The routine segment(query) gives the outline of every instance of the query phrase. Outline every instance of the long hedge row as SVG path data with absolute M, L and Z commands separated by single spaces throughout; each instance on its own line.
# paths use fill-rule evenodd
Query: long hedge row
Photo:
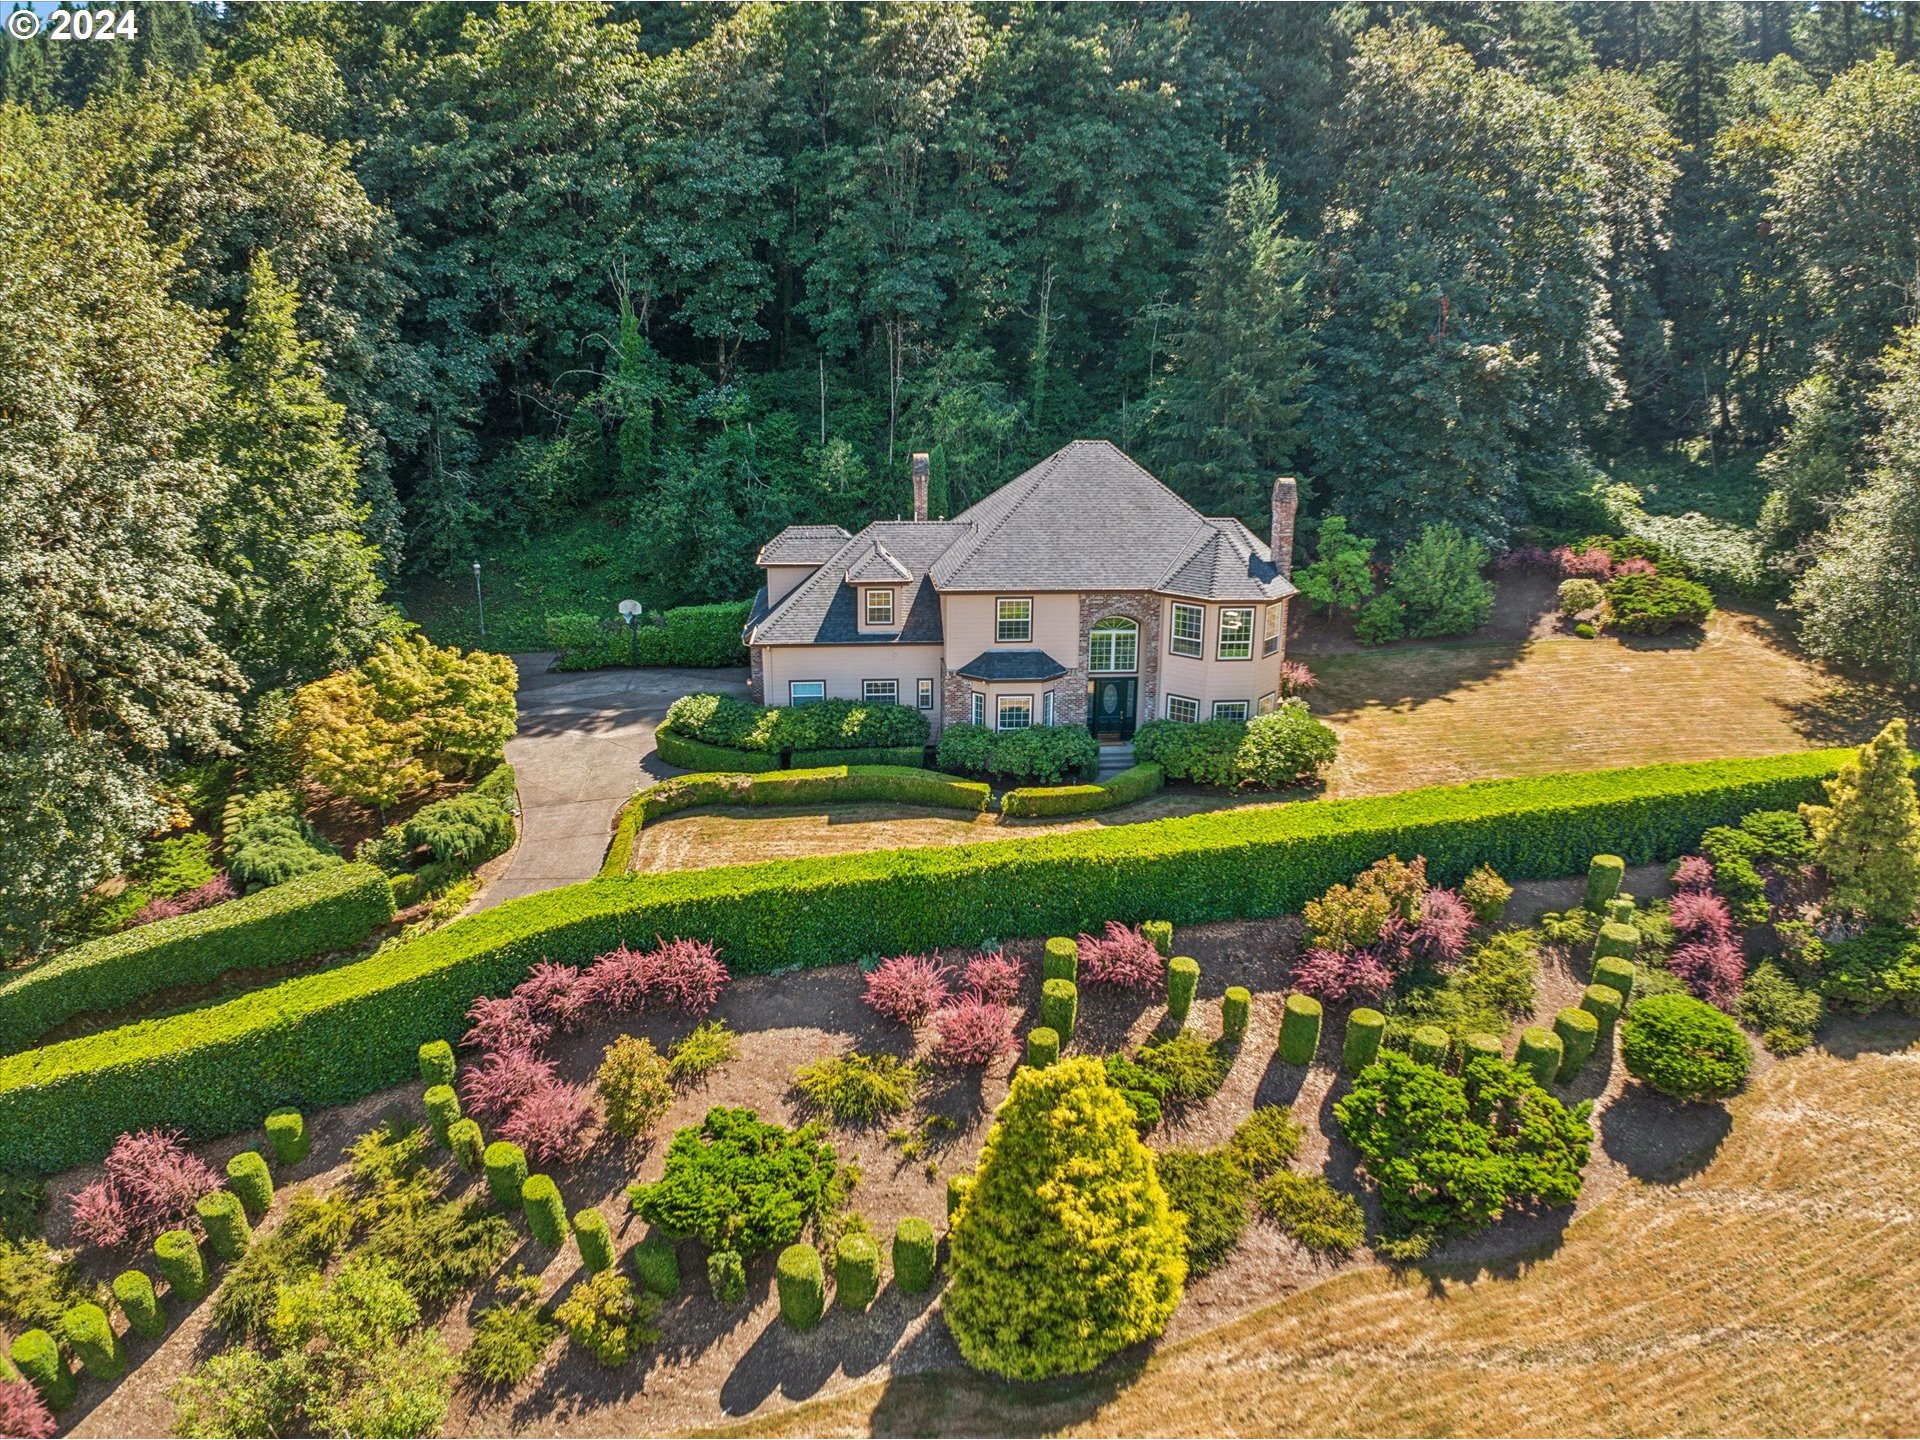
M 506 991 L 540 959 L 580 962 L 617 944 L 683 934 L 715 941 L 736 973 L 844 962 L 868 955 L 972 944 L 986 937 L 1073 933 L 1108 919 L 1160 918 L 1183 924 L 1285 913 L 1388 853 L 1425 854 L 1435 883 L 1455 883 L 1481 862 L 1516 880 L 1580 873 L 1596 851 L 1643 863 L 1680 854 L 1708 827 L 1813 798 L 1849 751 L 1828 752 L 1479 783 L 1363 799 L 1307 802 L 978 845 L 909 849 L 599 880 L 506 903 L 349 966 L 301 977 L 224 1003 L 0 1060 L 0 1169 L 51 1170 L 100 1156 L 121 1131 L 168 1124 L 205 1137 L 257 1125 L 273 1107 L 337 1105 L 409 1077 L 422 1041 L 458 1036 L 473 996 Z
M 662 760 L 677 767 L 702 772 L 757 773 L 779 769 L 780 756 L 762 751 L 756 752 L 715 745 L 679 733 L 663 723 L 655 731 L 655 749 Z
M 82 944 L 0 980 L 0 1052 L 20 1048 L 73 1016 L 125 1007 L 169 988 L 206 983 L 235 968 L 289 964 L 358 945 L 395 914 L 388 879 L 372 866 L 335 864 L 212 908 L 156 922 Z
M 1142 763 L 1117 772 L 1106 781 L 1092 784 L 1018 788 L 1006 791 L 1001 797 L 1001 811 L 1009 817 L 1040 817 L 1095 813 L 1139 801 L 1161 789 L 1164 783 L 1164 770 L 1158 764 Z

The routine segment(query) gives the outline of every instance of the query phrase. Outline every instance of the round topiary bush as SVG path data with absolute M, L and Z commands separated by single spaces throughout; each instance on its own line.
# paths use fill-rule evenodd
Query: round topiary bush
M 1054 1030 L 1063 1044 L 1071 1038 L 1077 1017 L 1077 989 L 1074 981 L 1055 978 L 1043 981 L 1040 1018 L 1042 1027 Z
M 449 1084 L 436 1084 L 426 1089 L 424 1102 L 429 1128 L 435 1140 L 443 1146 L 449 1145 L 449 1132 L 451 1125 L 461 1117 L 461 1109 L 456 1090 Z
M 1597 983 L 1585 987 L 1579 1006 L 1593 1015 L 1598 1023 L 1602 1035 L 1609 1035 L 1625 1007 L 1621 993 L 1610 985 Z
M 1343 1045 L 1343 1064 L 1349 1073 L 1357 1073 L 1373 1063 L 1379 1052 L 1385 1031 L 1385 1017 L 1381 1012 L 1367 1007 L 1353 1009 L 1348 1015 Z
M 1410 1053 L 1417 1062 L 1438 1068 L 1444 1066 L 1451 1048 L 1451 1038 L 1446 1030 L 1438 1026 L 1422 1025 L 1413 1030 L 1410 1039 Z
M 1591 970 L 1590 980 L 1593 985 L 1609 987 L 1618 993 L 1622 1012 L 1631 1000 L 1636 980 L 1636 970 L 1630 958 L 1602 957 L 1597 959 Z
M 1556 1014 L 1553 1029 L 1561 1041 L 1563 1052 L 1561 1065 L 1555 1078 L 1561 1083 L 1568 1083 L 1578 1074 L 1594 1051 L 1600 1033 L 1597 1017 L 1584 1008 L 1564 1008 Z
M 578 1212 L 573 1218 L 573 1230 L 583 1266 L 589 1273 L 596 1274 L 611 1269 L 615 1260 L 613 1240 L 606 1221 L 598 1210 L 589 1208 Z
M 257 1222 L 270 1208 L 274 1193 L 274 1186 L 265 1158 L 255 1151 L 244 1151 L 232 1157 L 227 1164 L 226 1171 L 229 1186 L 241 1202 L 249 1217 Z
M 290 1108 L 280 1108 L 269 1113 L 265 1121 L 265 1132 L 277 1162 L 284 1166 L 296 1165 L 305 1159 L 310 1151 L 311 1143 L 301 1111 Z
M 1043 955 L 1042 981 L 1057 979 L 1077 983 L 1078 952 L 1077 941 L 1070 937 L 1051 937 L 1046 942 Z
M 239 1259 L 246 1252 L 251 1240 L 251 1229 L 241 1202 L 231 1191 L 221 1190 L 202 1197 L 197 1203 L 196 1210 L 207 1237 L 208 1245 L 218 1260 L 230 1263 Z
M 14 1340 L 9 1352 L 12 1362 L 39 1394 L 50 1410 L 58 1411 L 73 1403 L 77 1389 L 77 1383 L 54 1337 L 43 1329 L 34 1328 L 24 1332 Z
M 1296 993 L 1288 996 L 1284 1004 L 1279 1047 L 1280 1059 L 1289 1064 L 1305 1066 L 1311 1063 L 1317 1050 L 1323 1013 L 1321 1003 L 1312 997 Z
M 662 1237 L 651 1236 L 632 1247 L 628 1254 L 628 1262 L 641 1286 L 662 1299 L 672 1299 L 681 1288 L 681 1276 L 676 1246 Z
M 504 1209 L 517 1210 L 521 1207 L 523 1187 L 528 1176 L 526 1156 L 520 1146 L 504 1141 L 495 1141 L 487 1146 L 483 1155 L 483 1165 L 490 1192 L 495 1202 Z
M 1736 1022 L 1718 1009 L 1687 994 L 1647 996 L 1629 1009 L 1622 1027 L 1621 1055 L 1630 1074 L 1664 1094 L 1686 1101 L 1707 1101 L 1736 1093 L 1746 1080 L 1751 1060 L 1750 1044 Z
M 952 1223 L 944 1312 L 964 1359 L 977 1368 L 1010 1379 L 1038 1379 L 1090 1370 L 1118 1351 L 1159 1334 L 1179 1303 L 1187 1271 L 1184 1235 L 1148 1151 L 1135 1130 L 1135 1114 L 1097 1061 L 1074 1056 L 1043 1070 L 1019 1070 L 985 1140 L 976 1174 Z
M 569 1231 L 564 1204 L 557 1186 L 551 1177 L 543 1174 L 535 1174 L 527 1177 L 521 1187 L 522 1207 L 532 1236 L 538 1243 L 549 1248 L 557 1248 L 565 1242 Z
M 1584 900 L 1585 909 L 1597 913 L 1602 912 L 1607 904 L 1619 891 L 1625 867 L 1624 859 L 1616 855 L 1602 854 L 1591 858 Z
M 173 1296 L 185 1303 L 192 1304 L 204 1297 L 208 1287 L 206 1271 L 199 1243 L 190 1231 L 177 1229 L 162 1233 L 154 1242 L 153 1251 L 157 1265 Z
M 1640 932 L 1636 927 L 1609 920 L 1602 923 L 1597 934 L 1593 953 L 1596 966 L 1608 958 L 1617 958 L 1630 962 L 1639 949 L 1641 938 Z
M 151 1279 L 143 1270 L 127 1270 L 114 1278 L 112 1288 L 116 1303 L 127 1318 L 130 1328 L 141 1335 L 151 1338 L 165 1332 L 166 1320 Z
M 1169 920 L 1149 920 L 1141 923 L 1141 934 L 1153 945 L 1163 959 L 1172 957 L 1173 925 Z
M 1245 986 L 1228 986 L 1222 997 L 1222 1044 L 1236 1045 L 1241 1042 L 1249 1025 L 1252 999 L 1250 991 Z
M 835 1301 L 841 1308 L 861 1313 L 869 1308 L 878 1292 L 880 1283 L 880 1257 L 878 1247 L 868 1235 L 850 1233 L 840 1237 L 835 1249 Z
M 811 1329 L 820 1319 L 825 1309 L 825 1279 L 821 1258 L 816 1248 L 806 1242 L 797 1242 L 785 1248 L 777 1258 L 776 1281 L 781 1317 L 794 1329 L 804 1331 Z
M 901 1219 L 897 1224 L 892 1247 L 892 1265 L 895 1283 L 900 1290 L 907 1293 L 921 1293 L 930 1288 L 936 1275 L 938 1259 L 937 1239 L 930 1223 L 918 1217 L 910 1216 Z
M 1198 963 L 1190 957 L 1176 956 L 1169 961 L 1167 975 L 1167 1005 L 1169 1016 L 1177 1022 L 1185 1021 L 1196 993 L 1200 973 Z
M 1034 1068 L 1044 1068 L 1058 1059 L 1060 1048 L 1060 1038 L 1056 1030 L 1043 1026 L 1029 1032 L 1026 1041 L 1026 1064 Z
M 92 1302 L 84 1302 L 68 1309 L 61 1319 L 61 1329 L 67 1343 L 91 1376 L 104 1381 L 116 1380 L 126 1369 L 126 1360 L 124 1348 L 105 1311 Z
M 480 1171 L 484 1162 L 485 1143 L 483 1133 L 477 1121 L 469 1117 L 463 1117 L 453 1122 L 448 1128 L 447 1143 L 457 1162 L 469 1173 Z
M 457 1068 L 456 1058 L 451 1045 L 444 1040 L 436 1040 L 420 1044 L 417 1054 L 418 1071 L 421 1081 L 428 1087 L 444 1085 L 451 1086 L 455 1083 Z
M 1487 1032 L 1475 1032 L 1465 1036 L 1461 1043 L 1463 1063 L 1476 1057 L 1488 1057 L 1505 1060 L 1505 1046 L 1501 1037 Z
M 1560 1037 L 1553 1031 L 1542 1027 L 1528 1026 L 1522 1031 L 1514 1062 L 1516 1068 L 1531 1075 L 1537 1084 L 1544 1088 L 1553 1082 L 1558 1075 L 1564 1060 L 1563 1046 Z

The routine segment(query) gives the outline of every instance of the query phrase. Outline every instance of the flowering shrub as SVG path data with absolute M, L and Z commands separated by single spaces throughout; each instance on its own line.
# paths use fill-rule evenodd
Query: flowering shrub
M 147 901 L 128 923 L 128 929 L 208 908 L 235 898 L 237 891 L 226 874 L 221 873 L 197 887 L 169 896 L 157 896 Z
M 922 1021 L 947 1001 L 951 996 L 950 968 L 937 957 L 909 954 L 885 958 L 866 978 L 864 999 L 878 1013 L 899 1023 L 911 1025 Z
M 640 1008 L 655 985 L 657 952 L 636 951 L 623 944 L 596 958 L 584 973 L 583 987 L 595 1005 L 611 1014 L 624 1014 Z
M 1726 937 L 1732 933 L 1732 915 L 1725 901 L 1710 890 L 1691 889 L 1678 891 L 1670 903 L 1670 915 L 1675 931 L 1684 938 Z
M 1315 947 L 1307 950 L 1296 960 L 1292 969 L 1292 981 L 1295 988 L 1327 1003 L 1380 999 L 1390 990 L 1394 977 L 1393 972 L 1383 960 L 1370 949 L 1334 949 Z
M 534 1163 L 547 1164 L 578 1159 L 586 1147 L 586 1132 L 595 1112 L 593 1100 L 586 1087 L 571 1085 L 552 1077 L 550 1066 L 548 1076 L 538 1082 L 511 1107 L 511 1112 L 498 1128 L 498 1136 L 520 1146 Z
M 1437 968 L 1444 968 L 1458 962 L 1465 951 L 1473 922 L 1473 916 L 1467 905 L 1455 891 L 1435 887 L 1425 893 L 1419 918 L 1409 933 L 1408 948 L 1413 956 Z
M 1685 982 L 1694 995 L 1721 1009 L 1729 1009 L 1737 1002 L 1745 976 L 1745 960 L 1739 947 L 1728 934 L 1711 934 L 1676 946 L 1669 956 L 1668 969 Z
M 478 1119 L 494 1121 L 506 1118 L 528 1097 L 544 1087 L 558 1083 L 554 1064 L 530 1048 L 511 1048 L 489 1052 L 478 1065 L 468 1066 L 461 1073 L 458 1086 L 464 1111 Z
M 551 1026 L 536 1019 L 531 1012 L 525 998 L 516 994 L 505 997 L 479 996 L 468 1009 L 468 1017 L 472 1024 L 462 1039 L 462 1045 L 475 1047 L 492 1056 L 508 1052 L 535 1052 L 546 1043 L 551 1034 Z
M 1291 660 L 1283 660 L 1279 669 L 1278 694 L 1283 699 L 1292 698 L 1303 695 L 1317 687 L 1317 678 L 1306 664 Z
M 1025 979 L 1025 967 L 1021 961 L 1000 951 L 978 954 L 968 960 L 962 971 L 961 986 L 963 992 L 990 1002 L 1006 1005 L 1016 1001 Z
M 220 1180 L 212 1168 L 186 1150 L 178 1133 L 148 1130 L 118 1137 L 106 1159 L 104 1177 L 70 1196 L 73 1233 L 82 1243 L 102 1248 L 116 1248 L 131 1243 L 143 1243 L 192 1217 L 196 1201 L 220 1187 Z
M 1017 1017 L 1012 1006 L 970 993 L 935 1012 L 932 1021 L 935 1034 L 933 1056 L 939 1063 L 954 1066 L 982 1066 L 1015 1047 L 1014 1031 Z
M 1165 983 L 1166 962 L 1140 929 L 1108 921 L 1103 938 L 1097 939 L 1083 932 L 1078 938 L 1080 974 L 1085 981 L 1127 989 L 1154 991 Z

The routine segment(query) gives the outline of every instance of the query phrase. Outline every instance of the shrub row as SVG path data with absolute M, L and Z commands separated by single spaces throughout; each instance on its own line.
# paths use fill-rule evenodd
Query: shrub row
M 1161 789 L 1164 783 L 1164 771 L 1158 764 L 1142 763 L 1121 771 L 1105 782 L 1093 784 L 1011 789 L 1004 793 L 1001 800 L 1002 813 L 1015 817 L 1039 817 L 1099 812 L 1135 802 Z
M 1036 724 L 1024 729 L 1001 732 L 963 721 L 947 725 L 936 749 L 936 764 L 943 770 L 968 774 L 985 774 L 1055 785 L 1072 778 L 1091 775 L 1098 769 L 1099 745 L 1085 726 L 1074 724 Z
M 1390 853 L 1428 855 L 1431 882 L 1451 885 L 1485 862 L 1513 880 L 1578 874 L 1598 850 L 1641 864 L 1684 853 L 1707 827 L 1820 796 L 1820 786 L 1850 750 L 1441 786 L 1393 795 L 1241 810 L 991 844 L 885 851 L 598 880 L 509 902 L 391 947 L 372 959 L 290 980 L 225 1002 L 0 1060 L 0 1169 L 53 1170 L 103 1155 L 118 1133 L 172 1125 L 206 1137 L 253 1126 L 272 1107 L 342 1104 L 414 1074 L 422 1041 L 459 1036 L 473 996 L 505 993 L 542 959 L 576 964 L 624 943 L 651 944 L 656 936 L 697 936 L 717 944 L 736 974 L 975 944 L 983 937 L 1071 933 L 1111 918 L 1168 918 L 1178 925 L 1289 912 Z
M 356 946 L 394 915 L 388 880 L 368 865 L 335 865 L 210 909 L 159 921 L 84 944 L 0 979 L 0 1051 L 17 1049 L 75 1015 L 129 1006 L 168 988 L 206 983 L 235 968 L 285 964 Z
M 662 724 L 655 731 L 655 750 L 665 763 L 684 769 L 703 772 L 763 772 L 780 768 L 780 755 L 717 745 L 681 733 L 668 724 Z
M 1216 788 L 1276 789 L 1312 779 L 1336 758 L 1338 739 L 1330 728 L 1310 714 L 1302 701 L 1288 701 L 1272 712 L 1245 721 L 1213 720 L 1188 723 L 1168 720 L 1148 721 L 1134 736 L 1134 752 L 1140 760 L 1160 763 L 1166 776 Z
M 741 637 L 752 602 L 738 601 L 679 607 L 643 617 L 637 637 L 630 636 L 626 624 L 618 619 L 577 612 L 551 614 L 546 621 L 547 642 L 561 652 L 553 668 L 565 672 L 631 664 L 636 647 L 640 666 L 715 667 L 745 665 L 748 657 Z
M 799 706 L 765 707 L 730 696 L 699 691 L 676 700 L 667 712 L 664 723 L 680 735 L 712 745 L 777 755 L 788 751 L 853 750 L 881 747 L 925 746 L 931 729 L 927 715 L 915 708 L 894 703 L 830 698 Z

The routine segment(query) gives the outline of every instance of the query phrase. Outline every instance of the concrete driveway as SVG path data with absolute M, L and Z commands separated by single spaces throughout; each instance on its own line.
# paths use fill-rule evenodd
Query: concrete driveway
M 598 872 L 618 809 L 635 792 L 671 772 L 654 760 L 654 732 L 673 700 L 693 691 L 712 690 L 746 697 L 746 669 L 621 669 L 574 673 L 550 673 L 551 654 L 514 655 L 519 670 L 518 731 L 504 752 L 515 768 L 522 811 L 521 839 L 505 873 L 488 886 L 478 908 L 591 878 Z

